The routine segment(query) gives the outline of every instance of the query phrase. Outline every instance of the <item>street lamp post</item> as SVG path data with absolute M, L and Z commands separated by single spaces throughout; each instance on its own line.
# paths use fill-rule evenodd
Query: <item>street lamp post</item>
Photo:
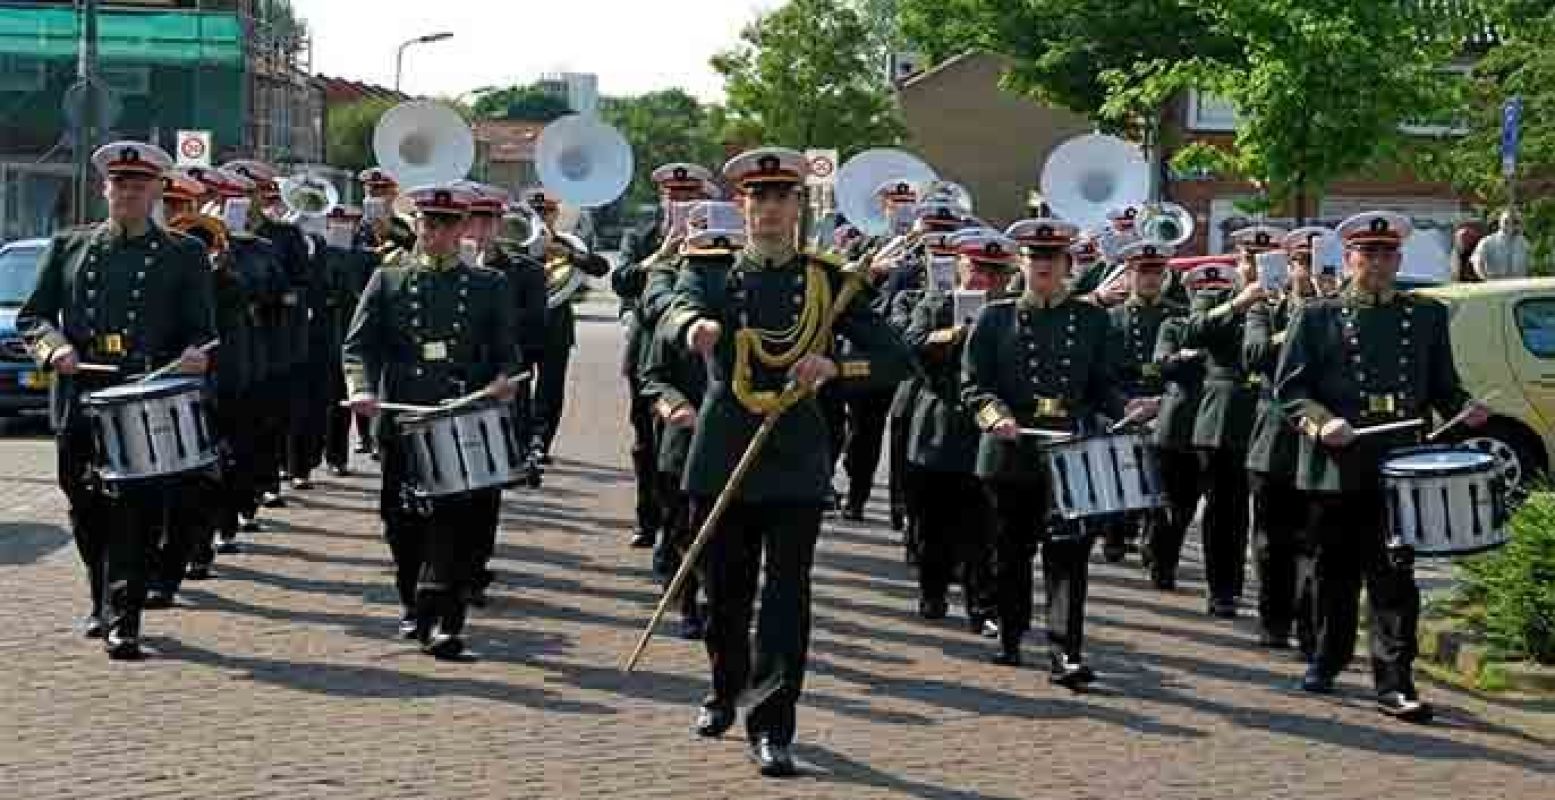
M 441 32 L 425 35 L 411 39 L 403 43 L 397 48 L 394 87 L 396 92 L 400 92 L 403 67 L 403 61 L 405 50 L 414 44 L 424 44 L 442 41 L 452 38 L 453 34 L 449 32 Z

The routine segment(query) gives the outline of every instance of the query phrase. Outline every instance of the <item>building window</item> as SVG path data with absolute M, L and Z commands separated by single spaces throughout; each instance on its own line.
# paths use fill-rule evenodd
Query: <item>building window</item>
M 42 91 L 46 86 L 47 74 L 46 63 L 42 60 L 24 55 L 12 54 L 0 54 L 0 92 L 33 92 Z
M 1515 319 L 1525 348 L 1536 357 L 1543 359 L 1555 359 L 1555 300 L 1540 299 L 1525 301 L 1515 307 Z
M 120 96 L 141 96 L 150 94 L 151 68 L 146 66 L 105 66 L 100 67 L 100 77 Z
M 1235 130 L 1236 120 L 1235 107 L 1231 102 L 1222 98 L 1191 89 L 1188 96 L 1186 126 L 1191 131 L 1231 132 Z

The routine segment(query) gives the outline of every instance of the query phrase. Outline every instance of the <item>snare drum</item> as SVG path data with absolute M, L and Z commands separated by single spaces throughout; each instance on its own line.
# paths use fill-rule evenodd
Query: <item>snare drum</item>
M 450 498 L 482 490 L 503 488 L 517 484 L 525 478 L 524 458 L 518 445 L 510 407 L 506 404 L 474 404 L 407 417 L 400 421 L 401 437 L 411 455 L 415 494 L 424 498 Z
M 115 483 L 170 477 L 209 468 L 219 460 L 214 430 L 210 422 L 207 394 L 202 380 L 187 378 L 166 378 L 123 385 L 85 394 L 81 407 L 92 422 L 98 455 L 97 471 L 103 480 Z
M 1080 437 L 1045 446 L 1043 452 L 1050 480 L 1054 511 L 1069 520 L 1142 511 L 1165 506 L 1166 500 L 1155 453 L 1144 436 L 1132 433 Z
M 1390 533 L 1388 543 L 1389 547 L 1411 547 L 1419 556 L 1448 556 L 1469 554 L 1497 547 L 1507 542 L 1505 488 L 1494 457 L 1478 450 L 1449 446 L 1430 446 L 1396 450 L 1382 463 L 1382 474 Z

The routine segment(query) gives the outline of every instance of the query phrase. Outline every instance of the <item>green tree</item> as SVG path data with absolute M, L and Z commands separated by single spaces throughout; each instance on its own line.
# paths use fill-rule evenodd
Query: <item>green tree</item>
M 627 198 L 630 204 L 653 202 L 656 191 L 650 179 L 651 171 L 662 164 L 678 161 L 698 163 L 716 171 L 722 163 L 724 153 L 719 136 L 721 119 L 713 108 L 702 104 L 694 97 L 679 89 L 668 89 L 635 97 L 605 98 L 600 102 L 601 120 L 618 128 L 633 147 L 636 174 Z
M 1200 3 L 1189 0 L 898 0 L 901 36 L 937 62 L 974 48 L 1003 54 L 1015 62 L 1004 80 L 1007 88 L 1115 128 L 1117 118 L 1104 118 L 1103 109 L 1112 92 L 1101 76 L 1109 70 L 1132 70 L 1137 64 L 1200 57 L 1223 61 L 1237 56 L 1236 42 L 1219 30 L 1199 10 Z
M 539 87 L 532 86 L 514 86 L 484 93 L 478 97 L 472 107 L 472 115 L 477 119 L 506 119 L 539 122 L 549 122 L 573 112 L 565 98 L 560 97 Z
M 1343 175 L 1400 158 L 1405 137 L 1399 125 L 1449 105 L 1456 97 L 1440 71 L 1458 49 L 1459 41 L 1435 19 L 1416 14 L 1396 3 L 1337 3 L 1330 0 L 1200 0 L 1199 12 L 1218 34 L 1237 44 L 1226 53 L 1174 59 L 1154 58 L 1110 70 L 1101 77 L 1110 94 L 1101 112 L 1113 120 L 1125 120 L 1191 88 L 1229 100 L 1238 111 L 1234 142 L 1228 149 L 1200 143 L 1181 150 L 1173 161 L 1179 169 L 1206 169 L 1238 176 L 1260 185 L 1271 202 L 1294 202 L 1297 217 L 1305 216 L 1307 201 Z
M 870 26 L 855 7 L 830 0 L 793 0 L 757 20 L 742 32 L 738 46 L 714 56 L 712 66 L 724 76 L 727 104 L 725 139 L 743 145 L 766 143 L 798 148 L 835 147 L 846 155 L 872 146 L 893 145 L 904 133 L 872 37 Z
M 365 99 L 329 112 L 327 119 L 326 138 L 326 159 L 331 165 L 354 172 L 374 165 L 376 161 L 372 147 L 373 134 L 380 118 L 395 103 L 377 99 Z

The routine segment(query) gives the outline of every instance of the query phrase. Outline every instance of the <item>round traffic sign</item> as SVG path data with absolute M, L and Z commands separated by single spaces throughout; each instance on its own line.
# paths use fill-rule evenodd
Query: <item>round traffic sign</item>
M 179 146 L 180 153 L 186 158 L 191 159 L 200 159 L 205 157 L 206 153 L 206 148 L 203 140 L 198 137 L 191 136 L 183 139 Z
M 829 156 L 820 155 L 812 158 L 809 164 L 811 174 L 816 177 L 821 178 L 828 178 L 835 170 L 835 165 Z

